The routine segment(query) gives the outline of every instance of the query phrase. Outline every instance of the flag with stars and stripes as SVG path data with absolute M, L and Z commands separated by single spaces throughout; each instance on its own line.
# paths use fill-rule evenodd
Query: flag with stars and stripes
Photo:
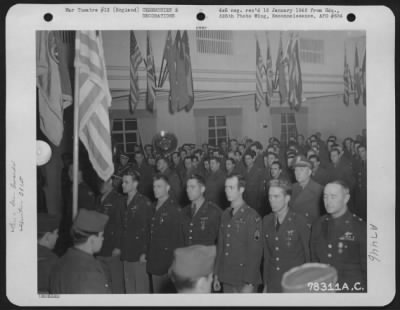
M 104 180 L 110 179 L 114 171 L 114 167 L 112 159 L 112 151 L 110 130 L 109 109 L 111 105 L 111 95 L 109 90 L 104 57 L 101 33 L 98 31 L 77 31 L 75 45 L 75 76 L 76 82 L 75 99 L 74 104 L 79 106 L 79 137 L 86 148 L 92 165 L 98 176 Z
M 142 54 L 141 53 L 135 36 L 134 31 L 130 31 L 130 81 L 129 104 L 130 113 L 134 112 L 139 101 L 139 94 L 140 96 L 139 87 L 139 82 L 138 84 L 139 79 L 138 70 L 139 66 L 143 60 Z

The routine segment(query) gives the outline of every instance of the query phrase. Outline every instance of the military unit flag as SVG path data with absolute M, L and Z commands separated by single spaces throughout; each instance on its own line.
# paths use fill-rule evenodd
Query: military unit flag
M 270 49 L 270 44 L 269 39 L 267 34 L 267 48 L 266 65 L 265 69 L 266 79 L 266 96 L 265 101 L 267 106 L 269 106 L 272 102 L 273 88 L 274 90 L 273 79 L 272 61 Z
M 344 53 L 344 71 L 343 75 L 344 83 L 344 92 L 343 101 L 346 106 L 350 105 L 349 104 L 350 91 L 352 90 L 352 86 L 351 75 L 349 66 L 347 62 L 346 48 L 345 46 Z

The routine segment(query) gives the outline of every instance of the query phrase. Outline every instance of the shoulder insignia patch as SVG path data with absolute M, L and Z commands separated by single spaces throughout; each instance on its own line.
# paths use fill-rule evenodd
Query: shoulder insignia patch
M 254 234 L 254 240 L 258 241 L 260 238 L 260 231 L 258 230 L 256 230 Z

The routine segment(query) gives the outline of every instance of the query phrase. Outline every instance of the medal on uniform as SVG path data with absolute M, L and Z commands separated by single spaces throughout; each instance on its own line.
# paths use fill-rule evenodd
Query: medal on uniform
M 207 217 L 204 217 L 200 218 L 200 220 L 201 230 L 204 231 L 205 229 L 206 220 L 208 219 Z
M 286 237 L 287 243 L 287 247 L 291 247 L 291 243 L 293 234 L 294 234 L 294 230 L 288 230 L 287 233 L 287 239 Z
M 343 245 L 344 247 L 343 242 L 339 242 L 338 245 L 338 253 L 341 254 L 343 253 Z

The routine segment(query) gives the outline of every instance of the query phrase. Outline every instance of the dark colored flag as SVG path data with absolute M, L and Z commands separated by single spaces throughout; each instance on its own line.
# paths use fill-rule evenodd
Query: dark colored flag
M 139 101 L 139 97 L 140 93 L 139 88 L 139 82 L 138 84 L 139 79 L 138 70 L 139 66 L 143 59 L 133 31 L 130 31 L 130 83 L 129 104 L 130 112 L 133 114 Z
M 156 80 L 155 69 L 154 58 L 151 44 L 150 35 L 149 31 L 147 31 L 147 50 L 146 57 L 147 81 L 146 104 L 147 109 L 150 111 L 154 111 L 155 107 L 156 95 L 156 84 L 155 86 Z
M 194 104 L 194 89 L 193 85 L 192 68 L 190 54 L 189 40 L 187 31 L 184 31 L 183 37 L 182 38 L 182 42 L 184 53 L 185 70 L 186 84 L 188 96 L 188 102 L 185 108 L 186 111 L 190 111 L 190 110 Z
M 288 51 L 289 55 L 289 105 L 297 110 L 299 109 L 303 98 L 302 80 L 302 76 L 300 63 L 299 50 L 299 40 L 297 35 L 291 38 L 290 50 Z
M 362 84 L 361 77 L 361 69 L 359 65 L 358 51 L 356 46 L 355 50 L 355 54 L 354 73 L 354 88 L 355 92 L 354 97 L 355 104 L 358 105 L 359 103 L 360 98 L 362 94 L 362 87 L 361 82 Z
M 344 50 L 344 71 L 343 75 L 344 83 L 344 92 L 343 101 L 346 106 L 350 105 L 349 104 L 350 91 L 352 87 L 351 82 L 351 75 L 349 66 L 347 62 L 347 56 L 346 47 Z
M 267 34 L 267 50 L 266 65 L 265 69 L 266 77 L 266 98 L 265 102 L 268 107 L 272 102 L 273 90 L 273 79 L 272 60 L 270 50 L 270 44 L 269 39 Z

